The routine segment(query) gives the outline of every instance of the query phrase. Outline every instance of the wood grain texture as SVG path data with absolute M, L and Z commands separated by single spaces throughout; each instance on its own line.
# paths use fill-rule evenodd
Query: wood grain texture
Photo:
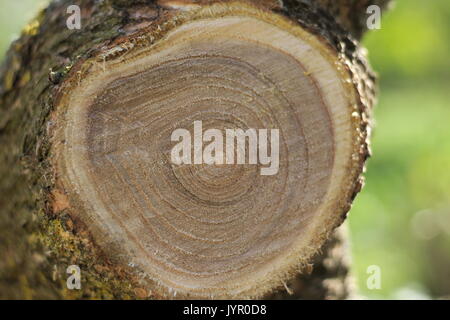
M 327 47 L 287 20 L 249 6 L 231 4 L 190 11 L 186 16 L 172 17 L 178 25 L 162 31 L 161 40 L 141 49 L 129 49 L 124 56 L 103 61 L 96 58 L 86 61 L 87 71 L 81 71 L 72 87 L 69 81 L 57 106 L 58 132 L 54 151 L 62 188 L 71 200 L 76 215 L 83 221 L 88 221 L 96 242 L 127 265 L 131 264 L 159 285 L 163 295 L 219 298 L 242 297 L 259 297 L 277 285 L 314 254 L 331 231 L 342 222 L 342 215 L 358 181 L 364 154 L 359 154 L 363 141 L 359 134 L 358 94 L 350 83 L 350 74 L 340 69 L 340 62 Z M 256 166 L 228 166 L 197 165 L 177 167 L 170 163 L 170 135 L 178 128 L 190 128 L 195 121 L 203 121 L 204 129 L 249 128 L 280 129 L 280 170 L 275 177 L 261 177 Z
M 249 2 L 211 4 L 189 9 L 142 1 L 83 1 L 79 4 L 83 7 L 83 34 L 63 29 L 60 34 L 51 31 L 65 23 L 67 1 L 55 2 L 38 17 L 35 29 L 21 37 L 10 50 L 1 72 L 1 137 L 4 147 L 0 155 L 3 161 L 1 186 L 2 228 L 9 228 L 22 236 L 18 242 L 11 235 L 1 249 L 15 261 L 3 270 L 1 291 L 6 297 L 78 297 L 64 289 L 64 265 L 80 264 L 86 278 L 83 297 L 127 297 L 136 295 L 158 298 L 179 296 L 204 297 L 258 297 L 278 286 L 308 262 L 335 227 L 341 223 L 361 185 L 360 175 L 368 152 L 369 122 L 374 93 L 373 76 L 357 43 L 332 18 L 316 8 L 259 7 Z M 252 166 L 220 167 L 200 166 L 174 167 L 167 162 L 167 133 L 177 127 L 187 127 L 200 114 L 206 128 L 247 127 L 277 127 L 283 130 L 280 172 L 274 179 L 262 178 Z M 17 225 L 17 219 L 27 221 L 28 230 Z

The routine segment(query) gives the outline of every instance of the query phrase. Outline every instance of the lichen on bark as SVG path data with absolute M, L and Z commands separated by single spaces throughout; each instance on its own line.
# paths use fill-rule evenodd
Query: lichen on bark
M 104 49 L 125 41 L 131 34 L 141 32 L 142 28 L 152 27 L 172 14 L 172 9 L 164 8 L 155 1 L 135 0 L 81 0 L 77 3 L 82 9 L 82 30 L 70 30 L 65 27 L 67 17 L 66 8 L 73 3 L 69 0 L 53 1 L 24 30 L 20 38 L 12 44 L 0 69 L 0 233 L 0 298 L 53 299 L 62 298 L 159 298 L 150 291 L 142 288 L 139 280 L 124 266 L 118 266 L 102 253 L 91 238 L 84 225 L 69 215 L 64 202 L 55 191 L 56 178 L 50 162 L 50 137 L 54 129 L 54 122 L 52 118 L 56 93 L 74 66 Z M 284 0 L 275 10 L 296 20 L 313 33 L 317 33 L 349 61 L 361 94 L 368 97 L 362 114 L 369 118 L 368 112 L 373 103 L 374 89 L 373 85 L 374 79 L 354 38 L 362 35 L 361 10 L 349 17 L 345 8 L 355 7 L 352 1 L 320 1 L 320 9 L 314 1 L 294 1 Z M 67 290 L 65 282 L 67 278 L 66 267 L 72 264 L 78 265 L 82 268 L 83 286 L 81 291 Z M 331 14 L 336 14 L 341 30 Z M 320 274 L 317 279 L 323 280 L 327 275 Z M 387 1 L 375 1 L 383 6 Z M 365 126 L 361 131 L 368 131 Z
M 7 298 L 113 298 L 124 298 L 135 296 L 134 290 L 140 286 L 120 276 L 121 270 L 113 277 L 109 261 L 100 254 L 87 236 L 76 232 L 77 228 L 67 229 L 70 219 L 63 212 L 55 213 L 51 211 L 52 196 L 51 191 L 54 187 L 54 177 L 48 161 L 49 151 L 49 135 L 52 129 L 51 113 L 54 100 L 53 94 L 73 65 L 124 33 L 121 28 L 132 21 L 125 11 L 116 8 L 108 1 L 83 0 L 78 3 L 83 9 L 83 31 L 70 30 L 65 27 L 67 17 L 66 8 L 72 3 L 68 1 L 52 2 L 47 8 L 40 12 L 36 19 L 24 29 L 20 38 L 12 44 L 1 67 L 0 78 L 0 160 L 2 164 L 0 168 L 0 231 L 0 297 Z M 66 269 L 70 262 L 83 266 L 83 282 L 84 288 L 81 292 L 69 291 L 65 287 Z

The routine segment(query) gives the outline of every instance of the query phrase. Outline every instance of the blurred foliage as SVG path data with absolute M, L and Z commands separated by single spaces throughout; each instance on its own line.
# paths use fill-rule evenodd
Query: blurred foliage
M 37 10 L 44 7 L 50 1 L 46 0 L 0 0 L 0 31 L 1 29 L 0 38 L 0 57 L 2 57 L 8 48 L 11 41 L 18 37 L 22 29 L 36 14 Z
M 381 93 L 379 103 L 375 111 L 376 123 L 372 145 L 374 156 L 369 162 L 366 187 L 357 199 L 350 215 L 353 254 L 355 270 L 361 293 L 368 298 L 394 299 L 450 297 L 450 64 L 450 0 L 397 0 L 395 8 L 384 15 L 381 30 L 371 31 L 363 41 L 369 50 L 372 65 L 380 74 Z M 4 54 L 9 44 L 46 0 L 0 0 L 0 57 Z M 368 290 L 366 283 L 368 277 L 367 268 L 374 264 L 381 268 L 382 286 L 381 290 Z
M 372 142 L 373 156 L 368 165 L 366 188 L 357 199 L 350 215 L 354 263 L 361 293 L 370 298 L 408 299 L 419 298 L 441 298 L 450 295 L 450 85 L 450 0 L 397 0 L 395 7 L 384 15 L 381 30 L 374 30 L 367 34 L 364 43 L 368 48 L 371 63 L 380 76 L 380 92 L 379 103 L 375 110 L 376 123 Z M 366 271 L 371 264 L 381 267 L 382 290 L 368 290 L 366 282 L 369 275 Z

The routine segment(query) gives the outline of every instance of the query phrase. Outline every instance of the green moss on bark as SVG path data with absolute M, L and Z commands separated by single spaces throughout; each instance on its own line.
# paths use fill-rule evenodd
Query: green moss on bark
M 112 0 L 79 0 L 77 4 L 82 8 L 82 30 L 70 30 L 66 28 L 66 8 L 72 4 L 71 0 L 54 1 L 25 28 L 20 38 L 12 44 L 0 69 L 0 292 L 0 298 L 26 299 L 91 298 L 159 298 L 140 287 L 139 281 L 124 267 L 117 266 L 107 258 L 95 244 L 81 222 L 73 220 L 64 209 L 55 210 L 55 173 L 51 168 L 50 140 L 56 122 L 51 118 L 56 94 L 73 67 L 114 42 L 140 31 L 138 25 L 145 23 L 149 25 L 171 13 L 160 7 L 154 1 Z M 338 34 L 326 32 L 326 28 L 335 28 L 331 16 L 324 17 L 320 12 L 298 1 L 284 1 L 286 5 L 282 11 L 308 28 L 328 40 L 330 45 L 360 69 L 351 70 L 356 74 L 368 75 L 367 67 L 357 53 L 356 43 L 349 38 L 343 29 Z M 66 289 L 66 268 L 73 264 L 80 266 L 82 274 L 82 289 L 78 291 Z M 369 76 L 361 80 L 361 93 L 369 97 L 373 96 L 373 77 Z M 135 14 L 136 10 L 141 10 L 145 5 L 145 14 Z M 314 20 L 318 23 L 306 25 L 303 22 Z
M 49 162 L 50 144 L 49 137 L 52 131 L 53 122 L 50 117 L 53 106 L 55 92 L 75 63 L 90 56 L 93 52 L 110 43 L 125 33 L 122 29 L 127 23 L 132 23 L 125 10 L 120 10 L 107 1 L 82 0 L 78 3 L 83 10 L 83 30 L 68 30 L 65 26 L 67 16 L 66 9 L 72 2 L 68 1 L 53 2 L 25 27 L 20 38 L 11 45 L 0 71 L 0 178 L 0 274 L 0 298 L 26 299 L 87 298 L 127 298 L 136 297 L 135 290 L 140 287 L 125 271 L 111 264 L 94 245 L 87 234 L 77 232 L 77 228 L 67 229 L 70 218 L 63 212 L 56 215 L 51 209 L 52 197 L 51 192 L 55 187 L 55 177 Z M 80 265 L 82 275 L 82 291 L 67 290 L 65 282 L 67 278 L 66 267 L 72 264 Z

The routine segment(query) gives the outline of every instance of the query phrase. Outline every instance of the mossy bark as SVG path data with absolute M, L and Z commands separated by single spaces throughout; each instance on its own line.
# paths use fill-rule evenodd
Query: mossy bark
M 105 48 L 120 45 L 129 35 L 137 33 L 143 28 L 157 24 L 173 14 L 173 10 L 160 5 L 157 1 L 107 0 L 103 1 L 81 0 L 76 2 L 82 9 L 82 30 L 70 30 L 66 27 L 67 9 L 73 0 L 54 1 L 36 17 L 24 30 L 20 38 L 11 45 L 0 71 L 0 293 L 0 298 L 26 299 L 91 298 L 159 298 L 151 292 L 142 288 L 138 279 L 131 276 L 126 267 L 115 265 L 95 244 L 81 221 L 73 220 L 67 212 L 64 196 L 55 191 L 55 176 L 49 161 L 50 139 L 54 124 L 51 117 L 54 106 L 56 93 L 73 66 Z M 363 32 L 359 23 L 342 24 L 342 29 L 329 13 L 336 13 L 336 5 L 322 1 L 320 7 L 313 1 L 285 1 L 273 10 L 289 16 L 320 37 L 350 62 L 359 89 L 365 97 L 363 114 L 368 116 L 374 97 L 374 77 L 369 71 L 354 36 Z M 341 290 L 335 295 L 327 285 L 317 286 L 330 278 L 343 282 L 347 281 L 347 266 L 336 259 L 338 266 L 332 269 L 320 267 L 329 256 L 331 249 L 324 249 L 324 255 L 317 262 L 317 268 L 308 276 L 301 276 L 304 280 L 299 298 L 346 298 L 349 290 Z M 66 286 L 66 268 L 73 264 L 80 266 L 82 273 L 82 290 L 68 290 Z M 359 21 L 361 12 L 354 12 L 350 20 Z M 340 246 L 341 240 L 335 238 L 333 246 Z M 343 21 L 341 12 L 337 20 Z M 352 1 L 340 1 L 343 5 Z M 324 9 L 335 8 L 327 13 Z M 362 131 L 367 132 L 366 126 Z

